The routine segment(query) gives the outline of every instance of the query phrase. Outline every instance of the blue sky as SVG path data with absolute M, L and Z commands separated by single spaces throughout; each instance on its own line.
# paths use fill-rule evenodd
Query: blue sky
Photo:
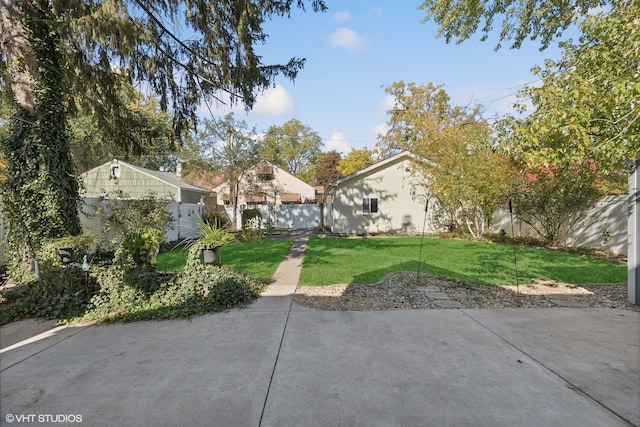
M 423 23 L 424 12 L 417 9 L 421 0 L 383 0 L 372 2 L 363 0 L 344 2 L 327 0 L 328 11 L 324 13 L 293 11 L 291 19 L 277 18 L 265 24 L 265 31 L 269 36 L 265 44 L 257 47 L 265 63 L 285 63 L 292 57 L 303 57 L 308 60 L 294 83 L 279 77 L 275 87 L 262 94 L 251 112 L 245 113 L 242 106 L 234 108 L 236 118 L 245 120 L 250 127 L 256 126 L 258 131 L 265 131 L 272 125 L 280 126 L 293 117 L 313 129 L 324 139 L 324 152 L 334 149 L 345 154 L 352 148 L 374 147 L 377 134 L 384 131 L 392 99 L 385 94 L 383 87 L 400 80 L 422 84 L 432 83 L 444 85 L 453 105 L 483 104 L 488 118 L 509 112 L 515 100 L 515 92 L 525 84 L 535 84 L 536 78 L 529 70 L 535 65 L 543 65 L 545 58 L 559 58 L 559 50 L 553 46 L 540 53 L 537 42 L 528 42 L 519 50 L 502 49 L 496 52 L 494 48 L 498 40 L 494 37 L 485 42 L 479 42 L 480 34 L 459 45 L 445 43 L 444 39 L 436 38 L 437 26 L 432 22 Z M 212 106 L 213 116 L 221 116 L 232 110 L 225 105 Z M 207 108 L 200 108 L 202 118 L 212 118 Z

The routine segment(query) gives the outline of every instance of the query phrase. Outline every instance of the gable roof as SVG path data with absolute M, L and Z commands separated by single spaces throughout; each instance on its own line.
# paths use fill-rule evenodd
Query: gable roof
M 397 162 L 406 158 L 420 162 L 432 164 L 432 162 L 419 156 L 407 151 L 403 151 L 403 152 L 376 163 L 358 171 L 337 180 L 329 184 L 328 188 L 337 187 L 344 183 L 365 175 L 371 172 L 384 169 Z
M 270 162 L 266 161 L 263 161 L 248 170 L 255 171 L 258 169 L 265 166 L 269 166 L 289 176 L 289 178 L 304 186 L 306 186 L 310 189 L 314 189 L 314 187 L 282 168 Z M 220 182 L 215 186 L 213 187 L 213 191 L 221 187 L 229 181 L 225 180 Z
M 157 171 L 133 165 L 117 159 L 118 165 L 123 165 L 138 172 L 152 177 L 166 184 L 183 190 L 187 190 L 205 193 L 210 193 L 212 190 L 186 182 L 183 178 L 178 176 L 171 172 L 165 172 Z M 112 164 L 112 162 L 107 162 L 88 171 L 82 175 L 86 175 L 95 170 Z

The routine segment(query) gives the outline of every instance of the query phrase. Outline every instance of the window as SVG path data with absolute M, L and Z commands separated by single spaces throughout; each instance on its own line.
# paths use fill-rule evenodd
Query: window
M 256 168 L 256 174 L 260 182 L 265 182 L 271 181 L 275 179 L 273 167 L 266 165 L 261 165 Z
M 376 198 L 364 198 L 362 208 L 363 206 L 363 214 L 369 214 L 378 213 L 378 199 Z

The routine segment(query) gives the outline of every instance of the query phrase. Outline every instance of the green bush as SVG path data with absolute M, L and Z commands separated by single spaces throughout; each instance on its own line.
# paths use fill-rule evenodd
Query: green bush
M 97 289 L 97 282 L 88 274 L 75 265 L 42 271 L 39 279 L 27 285 L 26 289 L 17 295 L 11 298 L 11 308 L 5 315 L 4 321 L 9 321 L 21 318 L 35 317 L 53 319 L 77 317 L 83 315 L 89 306 L 89 302 Z
M 245 209 L 242 213 L 242 219 L 241 217 L 242 227 L 241 235 L 244 241 L 251 242 L 260 242 L 263 238 L 263 219 L 261 211 L 258 209 Z
M 125 232 L 119 246 L 115 253 L 115 262 L 121 265 L 149 266 L 155 263 L 155 258 L 158 254 L 160 242 L 164 239 L 165 235 L 164 230 L 151 226 L 135 226 Z
M 205 266 L 200 261 L 200 248 L 193 245 L 189 250 L 187 264 L 182 274 L 175 276 L 150 270 L 134 270 L 126 271 L 120 268 L 96 270 L 96 280 L 100 287 L 99 291 L 91 300 L 89 309 L 80 320 L 119 321 L 177 318 L 225 310 L 242 304 L 246 304 L 258 297 L 265 284 L 226 267 Z
M 34 317 L 54 318 L 72 322 L 96 320 L 102 322 L 178 318 L 225 310 L 243 304 L 249 303 L 259 296 L 266 284 L 226 267 L 205 266 L 200 260 L 200 245 L 194 245 L 189 250 L 186 266 L 181 274 L 162 273 L 150 266 L 146 268 L 128 268 L 129 266 L 117 264 L 109 268 L 92 266 L 89 272 L 85 272 L 76 264 L 60 267 L 52 263 L 45 263 L 48 267 L 41 272 L 40 279 L 32 283 L 23 291 L 0 296 L 3 305 L 0 315 L 0 324 L 21 318 Z

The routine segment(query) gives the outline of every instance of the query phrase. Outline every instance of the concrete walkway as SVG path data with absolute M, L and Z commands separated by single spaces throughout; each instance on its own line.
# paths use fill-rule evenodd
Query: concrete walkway
M 460 426 L 613 426 L 640 425 L 640 313 L 625 310 L 568 308 L 480 310 L 453 309 L 356 312 L 329 312 L 303 308 L 292 302 L 307 237 L 300 235 L 263 297 L 247 308 L 182 320 L 52 329 L 28 341 L 15 341 L 20 322 L 0 328 L 0 425 L 7 426 L 21 422 L 39 425 L 128 426 Z

